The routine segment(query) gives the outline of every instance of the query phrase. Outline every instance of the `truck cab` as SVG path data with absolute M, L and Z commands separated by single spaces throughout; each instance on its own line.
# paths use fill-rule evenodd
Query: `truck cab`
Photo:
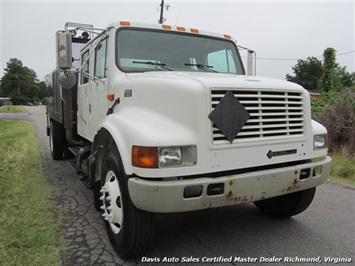
M 252 202 L 262 211 L 280 218 L 290 217 L 306 210 L 313 200 L 316 187 L 326 181 L 330 173 L 331 158 L 327 156 L 327 131 L 322 125 L 311 119 L 310 95 L 306 90 L 294 83 L 246 74 L 235 40 L 229 35 L 206 32 L 198 29 L 165 25 L 154 25 L 122 21 L 113 23 L 93 36 L 80 51 L 80 67 L 74 68 L 69 59 L 73 50 L 73 30 L 58 31 L 58 69 L 51 75 L 62 83 L 51 81 L 53 96 L 52 102 L 58 102 L 62 110 L 55 113 L 52 105 L 48 106 L 48 131 L 54 159 L 63 159 L 70 151 L 75 155 L 75 168 L 93 191 L 95 206 L 102 213 L 110 239 L 120 257 L 128 258 L 140 255 L 153 243 L 154 231 L 154 213 L 169 213 L 193 211 Z M 84 26 L 76 29 L 84 31 Z

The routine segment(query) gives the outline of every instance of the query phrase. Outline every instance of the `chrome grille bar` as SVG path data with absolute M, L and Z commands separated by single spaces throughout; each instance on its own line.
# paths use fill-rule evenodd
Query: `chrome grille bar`
M 305 131 L 304 96 L 301 91 L 261 90 L 263 89 L 232 89 L 230 90 L 249 113 L 251 116 L 234 140 L 233 143 L 249 141 L 263 140 L 296 137 L 305 136 Z M 211 98 L 211 112 L 228 91 L 225 89 L 212 89 L 210 94 Z M 211 121 L 212 129 L 212 138 L 213 144 L 223 144 L 230 143 L 215 125 Z

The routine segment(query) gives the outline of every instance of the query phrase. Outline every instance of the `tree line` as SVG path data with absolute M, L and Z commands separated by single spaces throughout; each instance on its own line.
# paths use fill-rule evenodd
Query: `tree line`
M 13 104 L 18 105 L 23 105 L 44 103 L 47 96 L 47 92 L 46 87 L 44 81 L 39 81 L 35 72 L 35 71 L 23 65 L 19 59 L 11 58 L 7 64 L 7 66 L 4 70 L 4 74 L 0 82 L 0 97 L 9 97 Z
M 311 92 L 327 92 L 331 91 L 338 90 L 355 85 L 355 72 L 349 73 L 346 69 L 346 67 L 341 67 L 336 61 L 336 50 L 333 48 L 328 48 L 324 50 L 323 57 L 323 62 L 319 59 L 315 57 L 309 57 L 305 60 L 298 60 L 296 65 L 292 68 L 294 75 L 286 74 L 286 80 L 299 84 L 307 90 Z

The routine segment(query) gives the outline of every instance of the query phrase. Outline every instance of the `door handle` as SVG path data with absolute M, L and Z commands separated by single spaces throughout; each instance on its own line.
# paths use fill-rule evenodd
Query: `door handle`
M 84 90 L 80 95 L 80 104 L 79 108 L 80 116 L 81 120 L 86 124 L 87 124 L 87 121 L 84 119 L 83 114 L 83 96 L 86 92 L 87 94 L 87 90 Z

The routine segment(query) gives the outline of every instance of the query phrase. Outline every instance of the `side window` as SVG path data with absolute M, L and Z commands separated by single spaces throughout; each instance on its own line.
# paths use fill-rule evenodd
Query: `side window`
M 98 79 L 106 78 L 108 74 L 108 61 L 107 46 L 108 38 L 107 38 L 103 40 L 102 40 L 100 44 L 96 47 L 95 56 L 95 77 L 100 78 Z
M 82 65 L 88 57 L 89 55 L 89 50 L 88 50 L 82 54 L 81 63 Z M 82 74 L 81 75 L 80 83 L 83 84 L 88 83 L 89 80 L 88 77 Z M 87 60 L 87 61 L 84 66 L 83 65 L 82 71 L 86 73 L 89 73 L 89 60 Z
M 207 61 L 208 59 L 208 65 L 213 66 L 213 70 L 224 73 L 237 73 L 234 58 L 231 50 L 228 50 L 224 49 L 222 50 L 216 51 L 208 54 Z

